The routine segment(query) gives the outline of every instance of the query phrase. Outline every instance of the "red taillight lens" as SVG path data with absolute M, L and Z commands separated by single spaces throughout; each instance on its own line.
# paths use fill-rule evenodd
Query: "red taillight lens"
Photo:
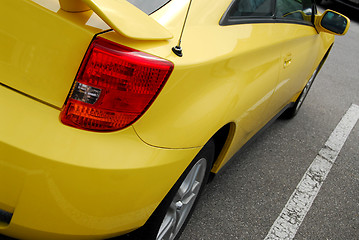
M 96 131 L 112 131 L 124 128 L 135 122 L 148 108 L 158 94 L 169 77 L 173 69 L 173 63 L 163 59 L 123 46 L 102 38 L 96 38 L 92 43 L 85 57 L 67 102 L 62 111 L 60 117 L 63 123 L 77 128 Z

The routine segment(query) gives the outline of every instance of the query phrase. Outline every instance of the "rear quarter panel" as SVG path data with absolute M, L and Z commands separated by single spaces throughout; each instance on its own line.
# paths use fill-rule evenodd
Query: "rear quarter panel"
M 110 39 L 142 50 L 167 59 L 175 63 L 175 69 L 161 93 L 149 109 L 134 125 L 135 130 L 142 140 L 151 145 L 168 148 L 185 148 L 203 146 L 216 131 L 226 124 L 232 122 L 236 124 L 236 150 L 242 145 L 262 127 L 266 124 L 278 108 L 268 104 L 277 84 L 283 40 L 278 37 L 283 30 L 281 24 L 245 24 L 230 26 L 220 26 L 219 21 L 231 1 L 193 1 L 182 39 L 183 57 L 178 57 L 172 53 L 171 48 L 176 45 L 181 29 L 187 8 L 186 4 L 173 0 L 153 16 L 176 36 L 172 40 L 148 44 L 129 42 L 113 33 L 107 33 L 103 36 Z M 179 13 L 169 16 L 172 10 L 176 4 L 183 9 Z M 320 51 L 323 56 L 326 51 L 324 47 Z

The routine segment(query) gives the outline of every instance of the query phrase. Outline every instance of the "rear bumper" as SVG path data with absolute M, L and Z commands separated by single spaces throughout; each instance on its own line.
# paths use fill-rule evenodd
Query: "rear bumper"
M 156 148 L 148 145 L 139 139 L 132 127 L 113 133 L 97 133 L 80 130 L 65 126 L 59 120 L 59 111 L 8 89 L 0 85 L 0 163 L 0 209 L 14 214 L 10 223 L 0 222 L 0 234 L 24 239 L 95 239 L 115 236 L 142 226 L 199 150 L 198 148 L 177 150 Z

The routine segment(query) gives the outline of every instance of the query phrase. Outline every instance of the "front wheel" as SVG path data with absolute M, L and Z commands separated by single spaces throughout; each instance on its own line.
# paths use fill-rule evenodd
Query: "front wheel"
M 192 213 L 202 191 L 207 183 L 214 156 L 214 143 L 211 139 L 197 155 L 178 180 L 150 218 L 138 233 L 136 239 L 161 240 L 175 240 L 179 238 Z
M 294 117 L 295 116 L 296 116 L 304 101 L 311 87 L 318 72 L 320 67 L 318 67 L 314 72 L 302 91 L 298 98 L 294 104 L 293 106 L 292 106 L 282 113 L 281 118 L 285 119 L 289 119 Z

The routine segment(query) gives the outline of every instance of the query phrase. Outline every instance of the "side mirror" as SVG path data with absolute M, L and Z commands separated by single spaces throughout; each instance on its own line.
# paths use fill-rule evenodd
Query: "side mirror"
M 347 17 L 341 14 L 331 10 L 326 10 L 323 14 L 317 17 L 316 18 L 316 22 L 315 24 L 318 31 L 326 32 L 337 35 L 345 35 L 347 32 L 349 28 L 350 24 L 350 19 Z

